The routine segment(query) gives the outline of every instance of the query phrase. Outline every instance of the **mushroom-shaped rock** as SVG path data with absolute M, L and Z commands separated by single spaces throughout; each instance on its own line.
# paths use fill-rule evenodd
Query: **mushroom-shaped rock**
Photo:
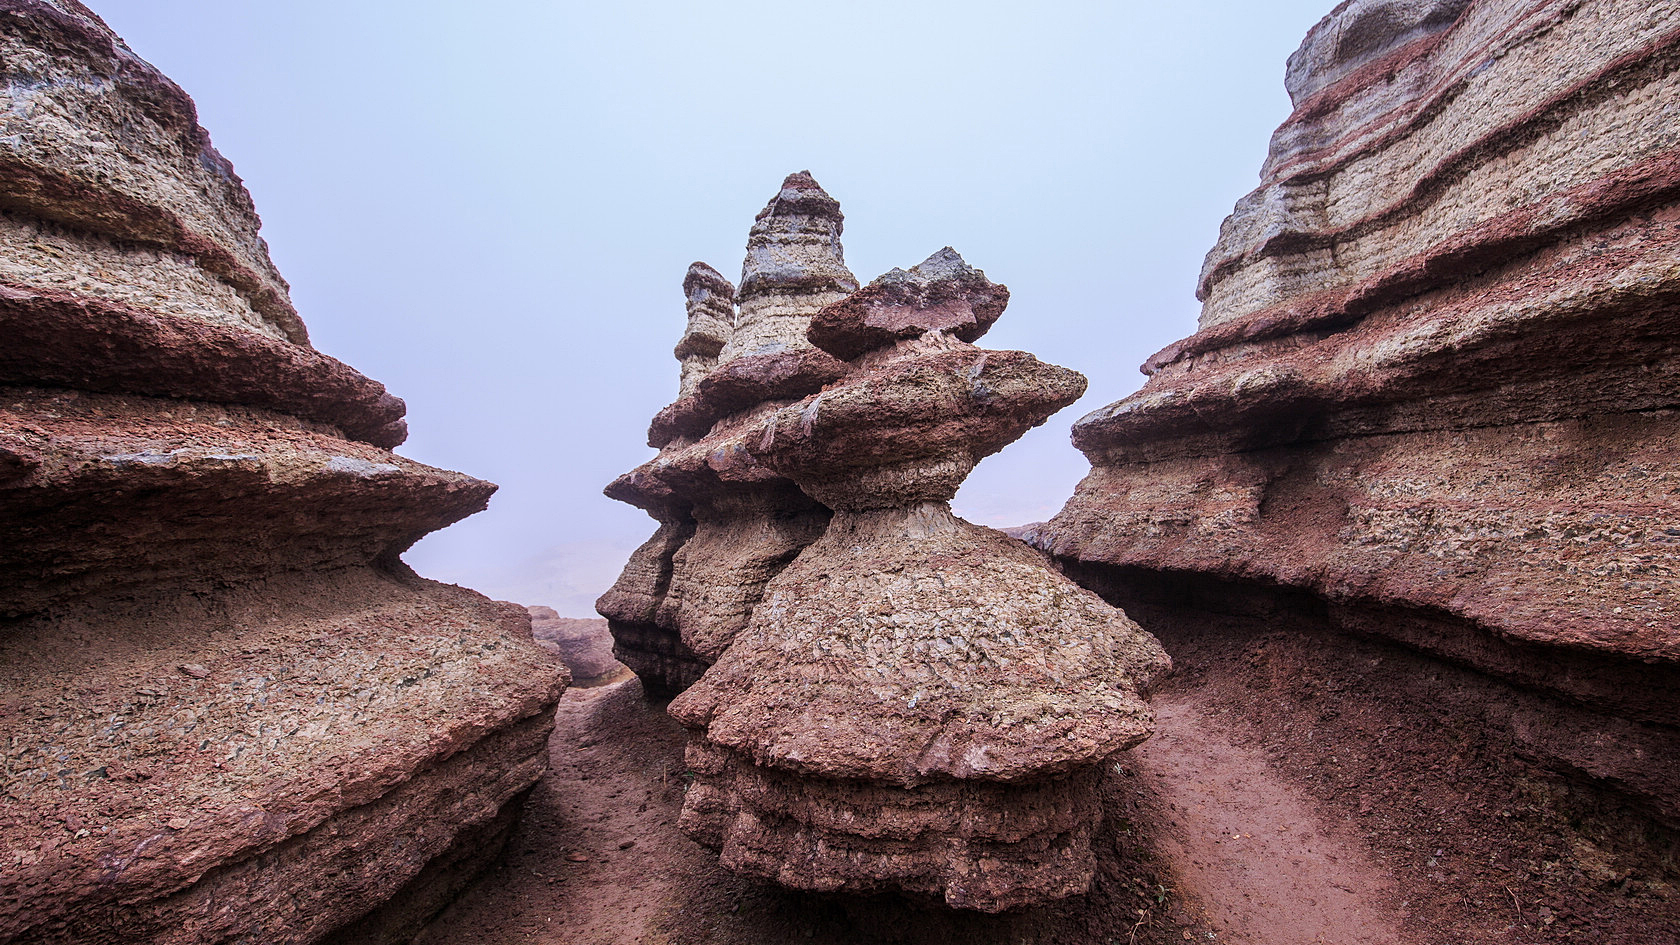
M 803 889 L 860 891 L 887 888 L 937 895 L 953 906 L 994 912 L 1085 891 L 1092 876 L 1091 832 L 1100 815 L 1095 788 L 1103 762 L 1146 737 L 1152 724 L 1143 693 L 1169 662 L 1157 642 L 1117 610 L 1047 567 L 1045 558 L 1003 534 L 956 519 L 947 502 L 974 465 L 1082 394 L 1084 378 L 1021 352 L 984 352 L 941 331 L 906 341 L 859 361 L 842 383 L 760 418 L 747 452 L 835 511 L 826 532 L 767 584 L 749 622 L 702 678 L 671 705 L 671 713 L 691 729 L 689 764 L 698 777 L 686 799 L 681 826 L 699 841 L 719 849 L 725 866 Z M 974 286 L 973 271 L 964 266 L 920 281 L 916 292 L 859 301 L 856 313 L 879 304 L 911 308 L 902 324 L 937 323 L 958 282 Z

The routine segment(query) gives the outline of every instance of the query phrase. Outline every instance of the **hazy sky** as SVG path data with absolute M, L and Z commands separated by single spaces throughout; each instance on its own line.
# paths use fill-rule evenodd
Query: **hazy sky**
M 1138 389 L 1143 358 L 1194 329 L 1196 272 L 1233 202 L 1254 186 L 1271 131 L 1290 111 L 1281 82 L 1285 59 L 1334 0 L 1119 2 L 667 3 L 87 0 L 121 36 L 195 97 L 202 122 L 253 193 L 272 252 L 317 348 L 354 366 L 408 400 L 411 435 L 401 454 L 500 483 L 489 510 L 422 541 L 406 557 L 422 574 L 581 617 L 654 525 L 642 512 L 602 497 L 603 485 L 654 454 L 644 443 L 648 419 L 675 396 L 679 366 L 669 353 L 686 323 L 680 284 L 689 262 L 702 259 L 735 279 L 751 220 L 789 172 L 807 168 L 844 207 L 846 261 L 863 282 L 950 244 L 1012 292 L 1012 305 L 982 345 L 1027 350 L 1089 377 L 1087 397 L 978 468 L 954 503 L 964 517 L 1003 526 L 1050 517 L 1089 467 L 1067 439 L 1077 417 Z

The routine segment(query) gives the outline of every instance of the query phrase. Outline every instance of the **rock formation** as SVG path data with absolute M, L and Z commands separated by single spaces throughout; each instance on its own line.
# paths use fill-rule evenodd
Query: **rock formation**
M 1559 769 L 1624 793 L 1671 823 L 1680 822 L 1680 582 L 1676 581 L 1677 449 L 1680 205 L 1680 6 L 1613 1 L 1355 2 L 1343 4 L 1312 31 L 1288 67 L 1295 112 L 1275 135 L 1259 189 L 1237 203 L 1202 271 L 1200 330 L 1149 359 L 1144 389 L 1079 421 L 1073 439 L 1094 465 L 1072 500 L 1035 538 L 1085 580 L 1127 601 L 1172 578 L 1206 601 L 1232 585 L 1310 594 L 1338 627 L 1398 641 L 1546 697 L 1497 719 L 1526 750 Z
M 6 63 L 0 185 L 0 585 L 0 943 L 399 940 L 490 857 L 545 763 L 545 743 L 565 672 L 531 642 L 523 610 L 414 576 L 397 557 L 420 536 L 483 508 L 495 486 L 391 454 L 404 437 L 402 402 L 347 366 L 313 350 L 266 251 L 248 193 L 200 126 L 190 99 L 73 0 L 2 0 L 0 58 Z
M 673 353 L 682 364 L 679 401 L 695 394 L 698 384 L 715 370 L 720 353 L 731 335 L 735 315 L 734 302 L 735 287 L 716 270 L 703 263 L 694 263 L 683 283 L 688 312 L 688 327 Z
M 780 191 L 759 214 L 751 228 L 739 291 L 703 262 L 692 265 L 683 287 L 689 300 L 690 325 L 676 353 L 690 376 L 688 352 L 708 349 L 733 315 L 732 326 L 716 352 L 717 363 L 701 370 L 704 378 L 654 419 L 648 445 L 663 449 L 677 439 L 703 436 L 723 417 L 741 412 L 769 400 L 796 398 L 812 392 L 846 372 L 843 364 L 805 339 L 812 316 L 824 306 L 857 289 L 857 281 L 846 267 L 840 241 L 844 220 L 837 202 L 805 171 L 787 177 Z M 738 314 L 725 304 L 732 295 L 739 306 Z
M 645 509 L 661 527 L 632 557 L 616 584 L 596 605 L 615 637 L 615 655 L 640 676 L 649 694 L 671 696 L 692 684 L 745 624 L 766 583 L 826 528 L 830 512 L 781 476 L 757 463 L 745 450 L 752 418 L 816 391 L 845 373 L 845 364 L 809 343 L 803 334 L 818 310 L 858 286 L 844 262 L 840 239 L 844 221 L 838 204 L 804 172 L 789 176 L 752 226 L 743 269 L 739 316 L 734 309 L 735 288 L 705 263 L 694 263 L 683 283 L 689 306 L 689 327 L 675 353 L 683 363 L 682 395 L 654 419 L 648 439 L 661 455 L 610 484 L 606 494 Z
M 532 623 L 532 637 L 537 644 L 560 658 L 567 668 L 575 686 L 599 685 L 625 677 L 625 667 L 612 656 L 612 639 L 605 620 L 598 618 L 561 618 L 553 608 L 539 605 L 527 607 Z
M 892 888 L 940 897 L 955 907 L 994 911 L 1082 892 L 1093 877 L 1091 833 L 1100 815 L 1095 789 L 1103 763 L 1148 735 L 1150 721 L 1142 694 L 1167 662 L 1157 643 L 1113 608 L 1050 569 L 1042 556 L 1005 535 L 955 519 L 947 503 L 975 464 L 1079 397 L 1085 379 L 1020 352 L 983 351 L 971 345 L 1002 313 L 1009 295 L 949 249 L 850 293 L 839 256 L 839 207 L 805 175 L 793 175 L 754 227 L 742 284 L 742 314 L 713 374 L 695 386 L 696 400 L 726 371 L 753 382 L 757 398 L 691 439 L 676 433 L 657 457 L 607 490 L 650 510 L 663 524 L 601 604 L 627 661 L 642 654 L 658 620 L 691 654 L 676 681 L 670 663 L 648 658 L 632 666 L 661 693 L 685 687 L 670 712 L 692 730 L 687 762 L 696 775 L 685 800 L 682 828 L 721 853 L 723 865 L 797 888 L 859 891 Z M 750 593 L 721 596 L 723 575 L 751 577 Z M 679 402 L 660 416 L 711 416 L 697 404 Z
M 671 713 L 692 730 L 687 759 L 697 776 L 685 800 L 682 827 L 722 853 L 724 865 L 799 888 L 860 890 L 895 888 L 940 896 L 954 907 L 993 911 L 1083 892 L 1093 876 L 1091 832 L 1100 816 L 1095 790 L 1103 763 L 1146 737 L 1152 724 L 1141 694 L 1167 663 L 1157 643 L 1117 611 L 1052 570 L 1040 556 L 1006 535 L 956 519 L 947 504 L 973 466 L 1084 393 L 1084 377 L 1017 351 L 985 351 L 968 344 L 1000 315 L 1008 295 L 948 248 L 907 273 L 897 269 L 819 313 L 809 333 L 832 353 L 856 358 L 845 380 L 759 419 L 747 451 L 835 512 L 827 531 L 769 583 L 748 625 L 700 681 L 671 704 Z

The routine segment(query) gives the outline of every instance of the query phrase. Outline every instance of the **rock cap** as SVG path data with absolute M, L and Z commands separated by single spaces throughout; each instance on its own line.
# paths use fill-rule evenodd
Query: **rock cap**
M 983 271 L 971 267 L 948 245 L 907 271 L 897 267 L 872 281 L 867 287 L 817 312 L 806 337 L 815 345 L 839 358 L 850 360 L 900 340 L 914 338 L 930 332 L 947 332 L 970 344 L 980 338 L 1002 314 L 1009 300 L 1008 287 L 988 281 Z

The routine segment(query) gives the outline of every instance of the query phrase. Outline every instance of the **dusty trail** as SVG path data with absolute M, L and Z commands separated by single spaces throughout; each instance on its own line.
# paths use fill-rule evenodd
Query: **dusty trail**
M 550 747 L 550 770 L 534 791 L 500 865 L 434 922 L 415 945 L 454 945 L 458 943 L 625 943 L 657 941 L 650 924 L 685 877 L 707 868 L 705 852 L 684 838 L 675 826 L 683 792 L 682 731 L 658 708 L 647 705 L 634 678 L 604 687 L 569 689 L 561 701 Z
M 886 897 L 861 904 L 787 893 L 730 875 L 676 829 L 683 791 L 682 731 L 630 681 L 599 688 L 569 690 L 561 704 L 551 749 L 551 770 L 535 791 L 501 865 L 440 917 L 418 941 L 424 945 L 530 943 L 879 942 L 1233 942 L 1260 945 L 1401 945 L 1397 919 L 1387 910 L 1388 878 L 1368 862 L 1358 842 L 1319 820 L 1305 796 L 1272 773 L 1258 752 L 1235 745 L 1181 693 L 1157 696 L 1160 734 L 1127 762 L 1129 777 L 1116 778 L 1118 790 L 1134 798 L 1129 818 L 1114 815 L 1118 848 L 1145 835 L 1148 880 L 1134 902 L 1130 867 L 1102 879 L 1090 897 L 1004 919 L 956 916 Z
M 1362 842 L 1341 826 L 1323 821 L 1302 792 L 1278 778 L 1258 751 L 1238 745 L 1182 691 L 1159 695 L 1152 703 L 1157 715 L 1157 734 L 1132 754 L 1146 807 L 1160 826 L 1155 851 L 1169 862 L 1196 910 L 1222 941 L 1271 945 L 1324 942 L 1339 945 L 1404 945 L 1398 922 L 1387 904 L 1395 899 L 1392 879 L 1372 862 Z

